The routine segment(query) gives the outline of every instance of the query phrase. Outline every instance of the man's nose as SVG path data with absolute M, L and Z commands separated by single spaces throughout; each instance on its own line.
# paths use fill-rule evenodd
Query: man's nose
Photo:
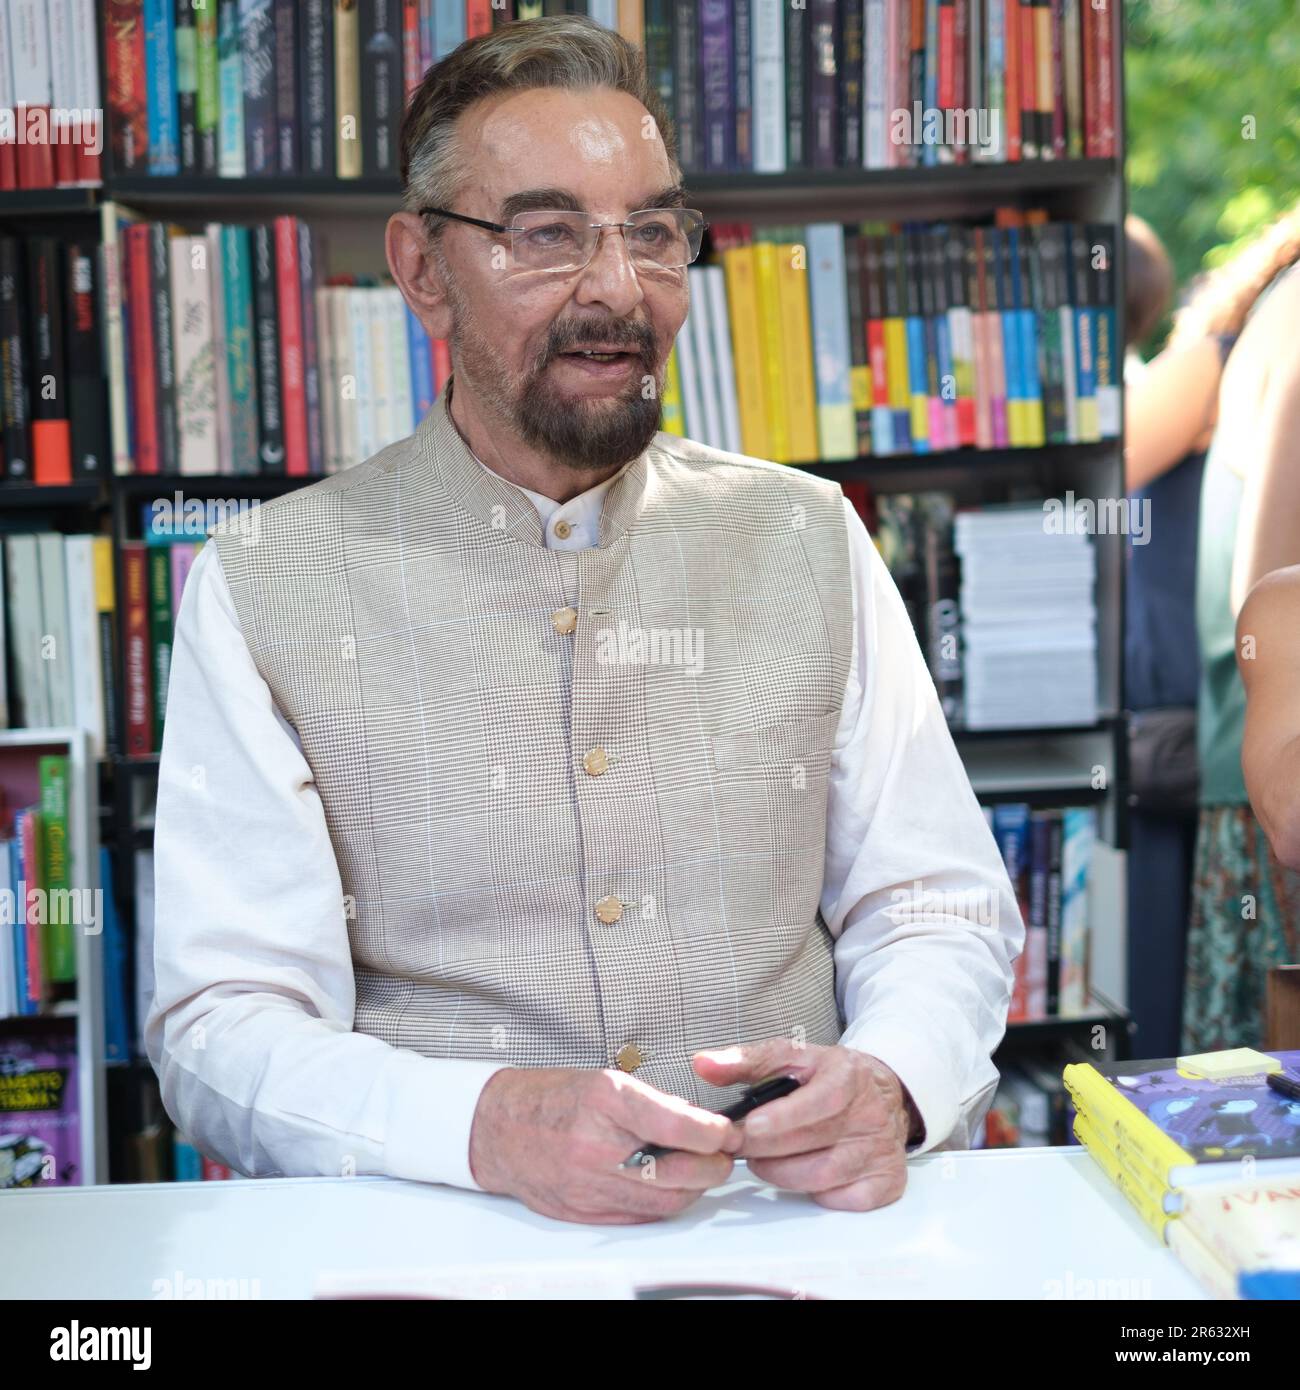
M 645 297 L 622 229 L 615 226 L 600 229 L 598 243 L 591 260 L 584 269 L 577 291 L 577 297 L 584 302 L 601 301 L 617 312 L 626 313 Z

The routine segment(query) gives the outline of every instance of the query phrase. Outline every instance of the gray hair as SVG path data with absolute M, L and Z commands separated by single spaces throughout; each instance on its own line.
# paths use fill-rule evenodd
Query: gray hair
M 400 137 L 401 173 L 406 209 L 414 211 L 426 206 L 451 207 L 471 173 L 458 147 L 455 128 L 461 115 L 476 102 L 500 92 L 552 87 L 569 89 L 610 88 L 629 94 L 642 104 L 658 126 L 675 180 L 680 180 L 675 133 L 670 116 L 655 85 L 648 80 L 642 53 L 618 34 L 584 15 L 563 15 L 510 23 L 467 41 L 428 70 L 406 107 Z M 437 218 L 430 232 L 436 237 L 447 222 Z

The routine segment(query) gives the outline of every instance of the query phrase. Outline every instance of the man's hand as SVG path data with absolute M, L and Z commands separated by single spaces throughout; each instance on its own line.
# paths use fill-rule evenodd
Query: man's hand
M 774 1074 L 791 1075 L 802 1083 L 797 1091 L 762 1106 L 738 1123 L 743 1142 L 738 1152 L 755 1175 L 781 1188 L 809 1193 L 822 1206 L 843 1210 L 867 1210 L 897 1201 L 906 1187 L 905 1144 L 919 1141 L 924 1132 L 919 1115 L 896 1074 L 876 1058 L 844 1046 L 797 1046 L 782 1037 L 753 1044 L 694 1054 L 693 1065 L 702 1079 L 719 1086 L 740 1082 L 751 1084 Z
M 515 1196 L 537 1213 L 561 1220 L 599 1224 L 629 1224 L 653 1221 L 685 1210 L 705 1191 L 730 1177 L 741 1134 L 731 1121 L 659 1091 L 618 1070 L 504 1069 L 489 1078 L 476 1107 L 470 1142 L 470 1168 L 476 1182 L 487 1191 Z M 678 1151 L 655 1159 L 640 1168 L 624 1170 L 619 1166 L 635 1151 L 648 1144 L 667 1145 Z

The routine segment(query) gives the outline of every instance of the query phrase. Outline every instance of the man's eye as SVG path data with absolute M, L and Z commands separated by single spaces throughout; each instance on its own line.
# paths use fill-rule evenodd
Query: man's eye
M 551 248 L 564 245 L 573 240 L 573 233 L 571 228 L 563 224 L 552 224 L 532 229 L 527 233 L 527 238 L 530 244 L 538 247 Z

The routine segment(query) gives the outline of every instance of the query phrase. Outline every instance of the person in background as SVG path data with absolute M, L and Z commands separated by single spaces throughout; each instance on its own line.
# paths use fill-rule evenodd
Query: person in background
M 1299 203 L 1212 276 L 1182 316 L 1174 337 L 1236 337 L 1219 386 L 1216 429 L 1204 465 L 1197 561 L 1197 626 L 1203 667 L 1198 712 L 1201 801 L 1188 943 L 1183 1046 L 1194 1051 L 1262 1044 L 1265 986 L 1269 965 L 1300 959 L 1300 874 L 1282 863 L 1269 845 L 1266 827 L 1251 809 L 1242 767 L 1246 696 L 1237 661 L 1237 622 L 1247 595 L 1266 573 L 1300 563 L 1300 356 L 1296 350 L 1296 326 L 1300 321 L 1300 210 Z
M 1300 870 L 1300 563 L 1272 571 L 1255 585 L 1242 608 L 1238 623 L 1237 659 L 1246 694 L 1246 712 L 1242 756 L 1243 775 L 1252 806 L 1279 862 L 1289 870 Z M 1300 535 L 1300 517 L 1294 507 L 1289 511 L 1293 537 Z M 1293 548 L 1300 554 L 1300 542 L 1292 540 Z
M 1136 350 L 1163 320 L 1173 296 L 1173 269 L 1159 237 L 1144 220 L 1130 214 L 1125 223 L 1126 287 L 1125 464 L 1130 503 L 1150 513 L 1143 544 L 1127 543 L 1125 689 L 1130 745 L 1130 870 L 1128 878 L 1128 967 L 1130 1012 L 1137 1029 L 1135 1044 L 1145 1056 L 1171 1055 L 1177 1051 L 1182 1009 L 1182 981 L 1197 819 L 1196 707 L 1200 675 L 1194 607 L 1197 519 L 1205 447 L 1209 443 L 1222 353 L 1217 339 L 1182 339 L 1145 364 Z

